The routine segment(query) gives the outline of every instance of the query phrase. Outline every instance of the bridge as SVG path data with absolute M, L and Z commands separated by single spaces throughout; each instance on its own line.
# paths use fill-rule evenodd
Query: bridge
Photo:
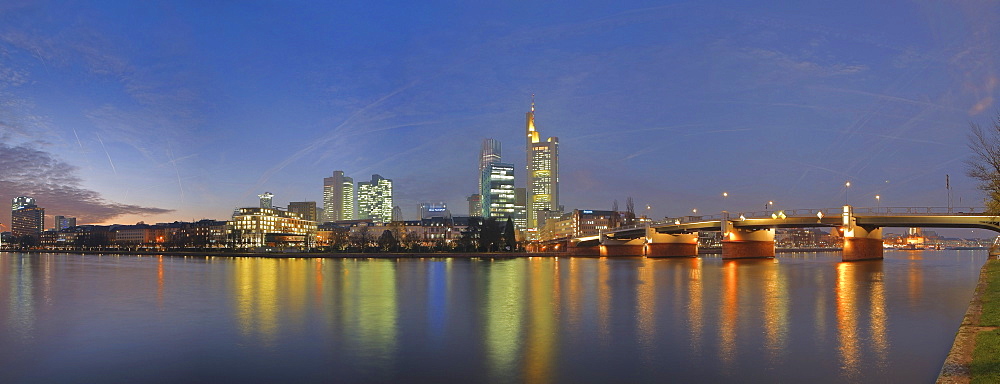
M 611 256 L 684 257 L 696 257 L 698 253 L 698 232 L 710 231 L 722 233 L 722 259 L 775 257 L 775 230 L 779 228 L 837 227 L 844 238 L 843 261 L 883 258 L 882 227 L 977 228 L 1000 232 L 1000 217 L 984 214 L 984 208 L 964 207 L 894 207 L 860 208 L 847 205 L 839 208 L 780 210 L 732 214 L 728 212 L 709 216 L 692 216 L 614 228 L 595 235 L 549 241 L 560 245 L 555 247 L 570 255 Z

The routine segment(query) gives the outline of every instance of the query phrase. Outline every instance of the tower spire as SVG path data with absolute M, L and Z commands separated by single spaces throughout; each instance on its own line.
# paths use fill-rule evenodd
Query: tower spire
M 534 101 L 535 95 L 536 94 L 532 93 L 531 98 L 531 112 L 534 112 L 535 108 L 535 103 Z

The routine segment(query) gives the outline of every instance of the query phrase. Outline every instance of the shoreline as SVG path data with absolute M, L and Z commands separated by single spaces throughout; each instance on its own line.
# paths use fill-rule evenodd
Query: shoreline
M 970 302 L 967 311 L 957 332 L 952 347 L 943 364 L 936 382 L 938 384 L 966 384 L 972 380 L 970 365 L 971 365 L 976 338 L 979 332 L 992 331 L 996 327 L 980 327 L 980 320 L 983 308 L 983 298 L 989 282 L 989 277 L 987 273 L 987 267 L 992 260 L 988 259 L 981 268 L 980 274 L 973 297 Z

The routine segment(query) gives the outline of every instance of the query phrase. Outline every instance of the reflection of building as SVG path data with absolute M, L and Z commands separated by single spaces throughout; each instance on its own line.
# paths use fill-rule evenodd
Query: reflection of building
M 35 203 L 35 199 L 27 196 L 20 196 L 12 199 L 12 210 L 11 219 L 12 223 L 11 230 L 13 236 L 18 237 L 28 235 L 37 237 L 44 230 L 44 208 L 38 207 Z
M 373 174 L 370 182 L 358 182 L 358 210 L 360 219 L 371 219 L 377 222 L 387 223 L 392 220 L 393 198 L 392 189 L 393 187 L 391 179 L 386 179 L 377 174 Z
M 292 248 L 313 247 L 315 243 L 317 228 L 315 221 L 305 220 L 297 213 L 268 208 L 238 208 L 227 226 L 227 233 L 233 248 L 279 247 L 284 248 Z
M 355 200 L 354 187 L 354 182 L 352 178 L 345 176 L 343 171 L 334 171 L 332 177 L 324 178 L 323 201 L 323 221 L 328 221 L 351 220 L 356 219 L 354 205 Z
M 317 206 L 316 202 L 312 201 L 306 201 L 302 202 L 289 202 L 288 207 L 288 211 L 291 212 L 298 213 L 303 219 L 311 221 L 317 221 Z
M 482 216 L 486 218 L 494 217 L 500 219 L 508 217 L 513 217 L 514 213 L 515 198 L 514 179 L 514 168 L 513 164 L 494 162 L 486 165 L 482 174 L 482 187 L 481 194 Z
M 539 228 L 541 224 L 539 216 L 541 211 L 545 210 L 554 211 L 562 211 L 559 205 L 558 178 L 558 137 L 549 137 L 546 141 L 542 141 L 534 124 L 534 101 L 532 101 L 531 111 L 526 114 L 526 122 L 527 140 L 526 144 L 527 158 L 527 196 L 526 207 L 528 228 Z

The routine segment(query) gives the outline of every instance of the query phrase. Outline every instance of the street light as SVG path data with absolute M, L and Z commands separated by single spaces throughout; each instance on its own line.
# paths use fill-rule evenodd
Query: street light
M 880 212 L 880 195 L 876 195 L 875 198 L 877 202 L 876 214 Z
M 850 181 L 846 181 L 845 184 L 845 205 L 849 205 L 849 189 L 851 185 L 851 183 Z

